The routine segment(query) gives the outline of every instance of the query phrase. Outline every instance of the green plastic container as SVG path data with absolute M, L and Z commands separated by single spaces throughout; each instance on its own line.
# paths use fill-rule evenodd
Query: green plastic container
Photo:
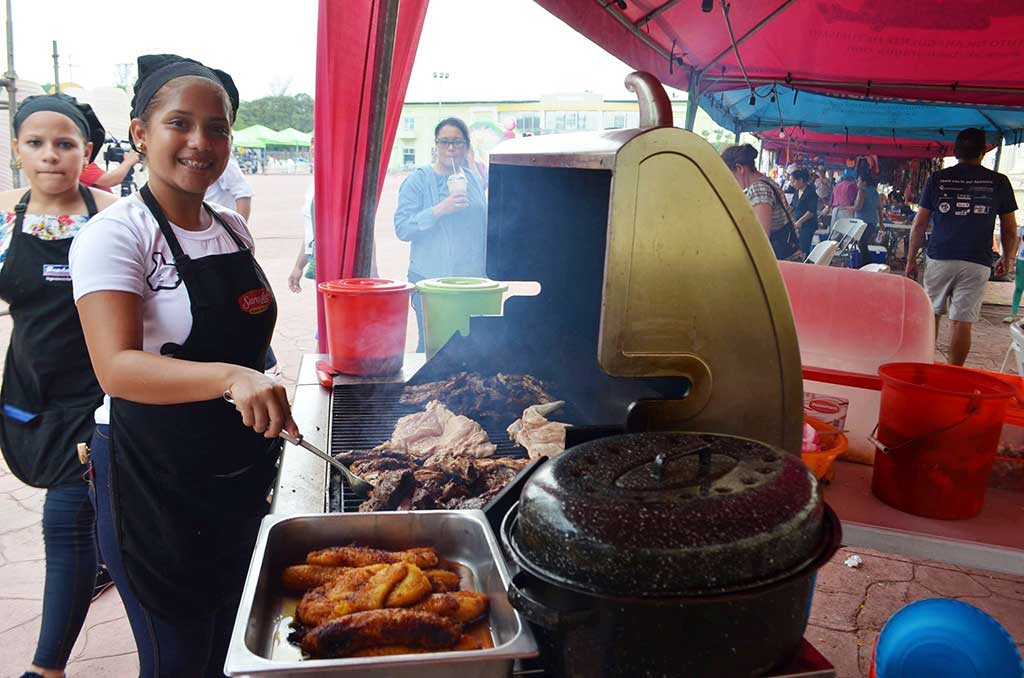
M 464 336 L 469 336 L 470 316 L 500 315 L 502 310 L 502 297 L 508 287 L 507 283 L 493 281 L 485 278 L 463 277 L 447 277 L 424 280 L 417 283 L 417 288 L 422 296 L 422 303 L 426 354 L 429 359 L 458 331 Z

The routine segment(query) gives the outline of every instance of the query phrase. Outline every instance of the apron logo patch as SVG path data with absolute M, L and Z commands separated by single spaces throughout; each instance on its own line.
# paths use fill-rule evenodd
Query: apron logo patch
M 43 276 L 46 281 L 59 282 L 71 282 L 71 273 L 69 265 L 55 264 L 43 264 Z
M 182 283 L 177 267 L 174 262 L 168 262 L 162 252 L 155 252 L 152 258 L 153 267 L 146 279 L 150 289 L 155 292 L 161 290 L 173 290 L 180 286 Z
M 246 292 L 238 298 L 238 303 L 242 311 L 251 315 L 255 315 L 263 313 L 270 307 L 272 300 L 270 291 L 266 288 L 260 288 Z

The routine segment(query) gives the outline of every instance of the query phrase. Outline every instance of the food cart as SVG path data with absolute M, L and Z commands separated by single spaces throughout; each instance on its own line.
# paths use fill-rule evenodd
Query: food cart
M 429 381 L 469 369 L 532 373 L 565 387 L 579 417 L 576 423 L 596 437 L 620 432 L 670 430 L 711 431 L 753 438 L 794 453 L 799 448 L 802 379 L 873 389 L 875 377 L 802 363 L 784 279 L 737 187 L 705 141 L 671 126 L 656 80 L 641 76 L 632 83 L 641 97 L 641 129 L 517 140 L 492 155 L 487 273 L 496 280 L 538 280 L 543 292 L 537 299 L 509 299 L 502 317 L 473 318 L 469 337 L 456 337 L 429 361 L 421 354 L 406 355 L 400 372 L 381 378 L 335 376 L 326 389 L 315 363 L 327 354 L 305 356 L 298 376 L 293 411 L 307 441 L 334 454 L 381 443 L 401 414 L 402 385 Z M 380 174 L 379 152 L 396 126 L 390 102 L 401 99 L 425 2 L 389 0 L 361 19 L 378 31 L 367 44 L 373 67 L 360 85 L 370 96 L 361 102 L 360 135 L 345 136 L 329 102 L 339 86 L 337 77 L 317 117 L 318 163 L 317 275 L 321 279 L 365 275 L 369 270 L 373 208 Z M 980 517 L 952 524 L 917 518 L 880 504 L 868 491 L 870 468 L 841 462 L 826 498 L 844 523 L 843 543 L 1024 575 L 1024 537 L 1017 527 L 1021 509 L 1020 495 L 994 492 Z M 662 43 L 673 1 L 641 16 L 610 4 L 546 0 L 540 3 L 634 66 L 650 66 L 665 83 L 667 67 L 696 95 L 702 78 Z M 358 510 L 344 479 L 324 462 L 293 445 L 286 445 L 273 497 L 271 521 L 294 515 Z M 272 659 L 267 615 L 283 614 L 255 604 L 260 585 L 251 574 L 231 651 Z M 753 2 L 751 11 L 772 7 L 742 29 L 730 48 L 703 62 L 704 76 L 723 66 L 714 79 L 736 86 L 724 65 L 736 48 L 794 3 Z M 788 665 L 774 667 L 772 675 L 826 678 L 835 674 L 826 660 L 806 642 Z M 328 2 L 321 2 L 321 73 L 335 74 L 329 35 L 341 21 Z M 953 90 L 972 101 L 992 88 L 1000 100 L 1016 102 L 1024 88 L 969 83 Z M 853 89 L 855 85 L 814 74 L 796 78 L 786 73 L 762 76 L 815 88 Z M 263 666 L 267 674 L 314 673 L 314 665 Z M 517 660 L 513 669 L 521 675 L 546 675 L 529 661 Z M 487 430 L 500 455 L 522 454 L 499 442 L 503 431 Z M 923 99 L 939 97 L 950 88 L 936 85 L 919 89 Z M 689 243 L 715 243 L 708 251 L 681 242 L 679 222 L 686 224 Z M 879 96 L 899 91 L 896 81 L 876 86 Z M 722 285 L 703 285 L 725 270 L 730 273 Z M 348 150 L 344 163 L 330 154 L 344 145 Z M 635 27 L 641 22 L 655 28 L 653 38 Z M 254 567 L 274 560 L 259 552 Z M 326 337 L 320 312 L 320 338 Z

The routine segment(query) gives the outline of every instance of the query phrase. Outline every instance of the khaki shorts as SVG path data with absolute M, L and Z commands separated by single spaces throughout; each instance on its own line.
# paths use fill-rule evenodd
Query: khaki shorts
M 945 314 L 948 306 L 948 317 L 954 321 L 973 323 L 979 321 L 985 288 L 991 273 L 991 268 L 977 263 L 960 260 L 937 260 L 929 258 L 924 275 L 924 287 L 930 299 L 935 315 Z

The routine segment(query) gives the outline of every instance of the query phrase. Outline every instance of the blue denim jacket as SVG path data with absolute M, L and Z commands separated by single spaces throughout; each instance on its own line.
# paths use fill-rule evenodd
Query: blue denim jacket
M 447 177 L 434 172 L 430 166 L 418 168 L 404 180 L 399 190 L 398 205 L 394 218 L 395 230 L 399 239 L 411 243 L 409 278 L 412 282 L 427 278 L 453 276 L 485 276 L 487 211 L 483 185 L 475 175 L 467 174 L 468 183 L 467 192 L 469 206 L 460 212 L 434 220 L 432 208 L 448 196 Z

